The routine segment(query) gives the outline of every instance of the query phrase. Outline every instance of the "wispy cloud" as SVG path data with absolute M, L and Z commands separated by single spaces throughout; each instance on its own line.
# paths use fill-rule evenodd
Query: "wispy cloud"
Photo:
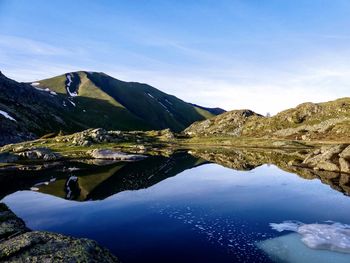
M 57 55 L 55 56 L 64 55 L 68 55 L 73 54 L 73 52 L 64 48 L 51 45 L 50 44 L 34 40 L 33 39 L 7 35 L 0 35 L 0 52 L 12 53 L 21 54 L 44 55 Z

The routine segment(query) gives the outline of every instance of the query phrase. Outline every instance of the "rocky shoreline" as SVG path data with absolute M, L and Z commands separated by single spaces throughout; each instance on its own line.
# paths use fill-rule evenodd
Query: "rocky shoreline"
M 317 170 L 346 173 L 350 173 L 350 145 L 345 143 L 337 144 L 306 143 L 296 140 L 276 140 L 260 139 L 248 140 L 241 138 L 237 141 L 210 141 L 204 143 L 200 140 L 196 141 L 173 134 L 170 130 L 143 132 L 131 132 L 109 131 L 98 129 L 89 129 L 75 134 L 15 144 L 6 145 L 0 149 L 0 170 L 6 170 L 15 169 L 24 163 L 30 170 L 30 165 L 44 163 L 48 166 L 53 162 L 80 159 L 86 159 L 124 161 L 136 161 L 144 159 L 149 155 L 166 155 L 179 149 L 195 149 L 204 145 L 220 147 L 220 145 L 235 148 L 278 149 L 282 150 L 293 149 L 300 149 L 305 151 L 304 157 L 289 161 L 291 165 Z M 21 169 L 25 169 L 22 165 Z
M 4 204 L 0 202 L 0 261 L 3 262 L 85 262 L 92 262 L 113 263 L 120 262 L 117 258 L 106 249 L 98 245 L 95 241 L 87 239 L 82 239 L 74 238 L 54 233 L 39 231 L 32 231 L 26 227 L 25 223 L 19 218 Z
M 350 145 L 346 144 L 339 144 L 337 145 L 327 146 L 323 146 L 312 151 L 306 156 L 304 160 L 300 163 L 293 161 L 290 163 L 293 165 L 310 168 L 316 170 L 335 172 L 346 173 L 350 173 Z

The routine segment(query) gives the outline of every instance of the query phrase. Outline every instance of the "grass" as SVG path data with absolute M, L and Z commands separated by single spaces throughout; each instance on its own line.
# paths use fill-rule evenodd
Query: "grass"
M 79 92 L 79 96 L 74 98 L 75 108 L 70 107 L 70 111 L 65 112 L 65 115 L 74 122 L 85 128 L 98 127 L 102 127 L 108 129 L 131 130 L 146 130 L 171 128 L 174 131 L 181 131 L 195 121 L 202 120 L 215 116 L 207 110 L 198 108 L 175 97 L 160 91 L 146 84 L 120 81 L 102 73 L 75 72 L 72 85 L 76 85 Z M 65 83 L 66 79 L 65 75 L 64 75 L 40 81 L 41 85 L 57 92 L 61 96 L 66 97 Z

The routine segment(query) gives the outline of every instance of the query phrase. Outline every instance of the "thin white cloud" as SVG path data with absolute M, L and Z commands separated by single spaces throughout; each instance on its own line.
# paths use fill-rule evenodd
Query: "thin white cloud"
M 0 35 L 0 52 L 12 53 L 21 54 L 44 55 L 66 55 L 73 54 L 73 52 L 63 48 L 51 45 L 47 43 L 36 41 L 32 39 L 15 36 L 5 35 Z
M 71 71 L 83 70 L 105 72 L 118 79 L 129 81 L 135 81 L 147 83 L 161 90 L 174 95 L 184 100 L 205 106 L 224 108 L 228 110 L 243 108 L 248 108 L 263 114 L 269 112 L 273 114 L 306 101 L 320 102 L 347 96 L 350 85 L 350 49 L 325 49 L 321 47 L 315 47 L 306 55 L 302 53 L 281 61 L 275 58 L 271 58 L 271 62 L 266 64 L 262 61 L 242 60 L 242 58 L 235 60 L 230 56 L 224 57 L 215 53 L 193 48 L 191 45 L 158 37 L 148 39 L 146 45 L 178 51 L 191 62 L 197 64 L 194 66 L 183 63 L 173 65 L 168 61 L 146 53 L 139 53 L 116 46 L 114 55 L 112 45 L 104 44 L 101 52 L 97 50 L 99 43 L 83 43 L 78 52 L 34 40 L 15 37 L 5 36 L 5 38 L 0 37 L 0 66 L 2 71 L 10 77 L 20 81 L 29 81 L 38 80 Z M 13 59 L 17 57 L 22 59 Z

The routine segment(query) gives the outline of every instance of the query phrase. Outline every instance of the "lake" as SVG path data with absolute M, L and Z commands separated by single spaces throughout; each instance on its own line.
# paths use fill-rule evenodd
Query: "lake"
M 89 164 L 76 162 L 66 163 L 58 168 L 37 172 L 21 172 L 34 174 L 32 181 L 27 181 L 6 195 L 3 200 L 31 229 L 56 232 L 76 237 L 84 237 L 96 240 L 100 244 L 108 248 L 124 262 L 316 262 L 350 262 L 350 204 L 349 197 L 333 185 L 322 182 L 316 178 L 304 178 L 270 163 L 262 161 L 258 164 L 238 162 L 242 159 L 231 155 L 231 164 L 236 161 L 236 170 L 222 166 L 223 162 L 214 163 L 186 152 L 180 152 L 167 157 L 160 156 L 150 157 L 142 161 L 131 163 Z

